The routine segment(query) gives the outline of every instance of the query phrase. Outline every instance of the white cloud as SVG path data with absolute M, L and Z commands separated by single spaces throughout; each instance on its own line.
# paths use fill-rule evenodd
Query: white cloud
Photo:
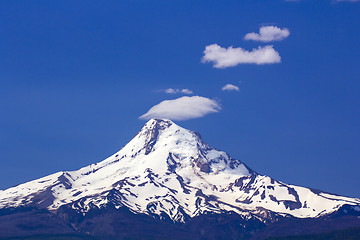
M 193 91 L 192 91 L 188 89 L 183 89 L 182 88 L 181 93 L 188 94 L 193 94 Z
M 146 113 L 138 118 L 142 119 L 161 118 L 165 118 L 173 120 L 185 120 L 202 117 L 210 113 L 215 113 L 221 110 L 221 108 L 218 102 L 214 100 L 205 97 L 197 96 L 185 96 L 172 100 L 165 100 L 154 106 Z
M 213 67 L 218 68 L 224 68 L 231 67 L 235 66 L 239 64 L 257 64 L 259 65 L 264 64 L 268 64 L 277 63 L 281 62 L 281 58 L 278 52 L 274 49 L 272 45 L 268 45 L 263 47 L 260 46 L 256 49 L 252 49 L 250 52 L 242 48 L 234 48 L 231 46 L 227 48 L 223 48 L 217 44 L 207 45 L 204 51 L 204 55 L 201 61 L 205 63 L 210 62 L 214 63 Z
M 222 87 L 222 91 L 239 91 L 239 87 L 235 85 L 231 84 L 226 84 L 226 85 Z
M 289 36 L 290 35 L 290 31 L 286 28 L 281 29 L 281 28 L 274 26 L 264 26 L 260 28 L 259 33 L 254 33 L 254 32 L 246 34 L 244 38 L 246 40 L 251 40 L 264 42 L 279 41 L 283 40 Z
M 165 89 L 164 92 L 169 94 L 173 94 L 178 93 L 178 89 L 174 89 L 170 88 L 169 89 Z
M 170 94 L 174 94 L 178 93 L 189 94 L 189 95 L 193 94 L 193 91 L 188 89 L 178 89 L 168 88 L 170 89 L 165 89 L 164 92 Z

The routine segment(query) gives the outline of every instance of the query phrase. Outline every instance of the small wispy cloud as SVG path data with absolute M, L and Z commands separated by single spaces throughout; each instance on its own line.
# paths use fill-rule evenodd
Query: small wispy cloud
M 211 113 L 215 113 L 220 111 L 221 107 L 217 101 L 205 97 L 197 96 L 185 96 L 172 100 L 165 100 L 154 106 L 146 113 L 138 118 L 142 119 L 161 118 L 165 118 L 173 120 L 186 120 L 195 118 L 199 118 Z
M 170 94 L 174 94 L 179 92 L 179 90 L 177 89 L 168 88 L 170 89 L 165 89 L 164 92 Z
M 193 91 L 188 89 L 187 89 L 183 89 L 179 92 L 186 94 L 190 94 L 188 95 L 193 94 Z
M 170 94 L 175 94 L 179 93 L 188 94 L 190 95 L 193 94 L 193 91 L 188 89 L 179 89 L 167 88 L 169 89 L 165 89 L 164 92 Z
M 290 31 L 286 28 L 284 28 L 282 29 L 276 26 L 264 26 L 259 29 L 259 33 L 256 33 L 254 32 L 246 34 L 244 38 L 246 40 L 251 40 L 264 42 L 279 41 L 283 40 L 289 36 L 290 35 Z
M 222 87 L 222 91 L 238 91 L 240 90 L 238 86 L 231 84 L 226 84 L 226 85 Z
M 281 63 L 281 58 L 278 52 L 274 49 L 272 45 L 268 45 L 263 47 L 259 46 L 259 47 L 250 51 L 246 50 L 242 48 L 234 48 L 231 46 L 227 48 L 223 48 L 217 44 L 207 45 L 204 51 L 204 55 L 201 62 L 205 63 L 212 62 L 214 68 L 222 68 L 233 67 L 240 64 L 256 64 L 260 65 L 265 64 Z

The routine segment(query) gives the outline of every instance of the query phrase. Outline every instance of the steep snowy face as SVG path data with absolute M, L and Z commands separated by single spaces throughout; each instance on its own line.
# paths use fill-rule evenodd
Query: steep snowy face
M 164 119 L 153 119 L 148 121 L 137 135 L 122 149 L 103 161 L 75 171 L 61 172 L 8 189 L 0 192 L 0 208 L 15 207 L 26 205 L 35 206 L 55 211 L 62 207 L 68 207 L 84 214 L 94 208 L 105 208 L 110 205 L 116 208 L 125 207 L 129 208 L 132 212 L 160 216 L 166 215 L 174 221 L 183 222 L 192 217 L 208 212 L 221 213 L 225 211 L 233 211 L 244 216 L 255 215 L 262 219 L 270 219 L 274 214 L 283 215 L 290 215 L 303 218 L 308 217 L 315 217 L 333 212 L 345 204 L 356 206 L 360 205 L 360 199 L 347 198 L 314 191 L 306 188 L 290 185 L 257 174 L 245 166 L 241 161 L 233 159 L 226 153 L 212 148 L 202 140 L 199 134 L 180 127 L 171 121 Z
M 218 174 L 231 173 L 236 176 L 249 175 L 249 170 L 238 160 L 231 159 L 226 153 L 214 149 L 202 141 L 200 135 L 196 133 L 180 127 L 169 120 L 159 119 L 153 119 L 148 121 L 138 134 L 123 148 L 112 156 L 105 160 L 97 164 L 86 167 L 75 172 L 70 173 L 75 179 L 85 177 L 90 171 L 93 179 L 97 175 L 106 176 L 106 178 L 113 178 L 117 179 L 137 175 L 141 175 L 147 170 L 155 171 L 160 174 L 166 174 L 180 171 L 185 175 L 189 177 L 209 174 L 213 176 Z M 99 170 L 101 172 L 96 174 Z
M 133 157 L 137 155 L 144 155 L 147 160 L 141 165 L 159 170 L 165 170 L 180 168 L 194 167 L 194 164 L 202 173 L 217 173 L 224 171 L 235 170 L 239 174 L 248 176 L 249 172 L 244 165 L 242 165 L 240 161 L 231 159 L 226 153 L 213 149 L 207 144 L 203 142 L 199 134 L 180 127 L 169 120 L 161 119 L 153 119 L 148 121 L 138 134 L 134 138 L 131 142 L 124 147 L 121 152 L 129 152 L 134 153 Z M 162 161 L 166 158 L 166 164 Z

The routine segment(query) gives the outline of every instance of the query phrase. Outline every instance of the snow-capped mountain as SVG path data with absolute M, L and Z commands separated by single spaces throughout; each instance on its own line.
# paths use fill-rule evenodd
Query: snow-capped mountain
M 360 199 L 338 196 L 298 186 L 290 185 L 256 173 L 240 161 L 232 158 L 224 152 L 214 149 L 203 141 L 199 134 L 183 128 L 166 119 L 153 119 L 148 121 L 137 135 L 125 146 L 113 155 L 98 163 L 73 171 L 60 172 L 4 190 L 0 192 L 0 209 L 13 209 L 30 206 L 40 209 L 46 209 L 53 213 L 65 206 L 83 215 L 94 209 L 104 209 L 110 205 L 117 209 L 125 207 L 135 214 L 143 214 L 162 219 L 170 219 L 174 222 L 185 222 L 192 218 L 207 213 L 216 213 L 233 212 L 245 218 L 256 218 L 264 222 L 273 220 L 277 217 L 314 218 L 335 212 L 345 204 L 360 212 Z

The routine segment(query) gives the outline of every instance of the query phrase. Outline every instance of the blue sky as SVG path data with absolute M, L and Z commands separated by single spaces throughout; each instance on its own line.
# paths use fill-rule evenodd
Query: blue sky
M 0 154 L 1 158 L 0 190 L 62 170 L 73 170 L 104 159 L 125 145 L 145 123 L 140 117 L 162 101 L 197 96 L 213 101 L 218 105 L 217 112 L 182 121 L 174 121 L 181 126 L 200 132 L 205 141 L 239 159 L 258 172 L 288 183 L 311 187 L 349 196 L 359 197 L 360 141 L 360 46 L 360 2 L 327 0 L 271 1 L 238 0 L 230 1 L 147 1 L 130 0 L 126 1 L 2 1 L 0 9 Z M 264 64 L 242 63 L 232 67 L 214 68 L 214 62 L 202 62 L 205 48 L 213 43 L 225 49 L 231 46 L 248 51 L 269 45 L 279 54 L 282 62 Z M 273 26 L 289 30 L 290 35 L 279 41 L 263 42 L 243 39 L 250 32 L 258 33 L 263 26 Z M 237 86 L 240 91 L 222 91 L 226 83 Z M 181 93 L 181 89 L 188 89 L 194 93 Z M 165 93 L 171 87 L 176 93 Z

